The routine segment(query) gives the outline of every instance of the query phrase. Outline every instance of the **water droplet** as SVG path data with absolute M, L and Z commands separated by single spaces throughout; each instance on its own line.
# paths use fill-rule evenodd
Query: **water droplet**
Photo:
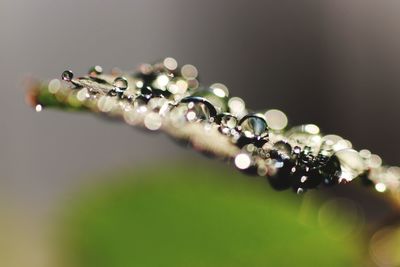
M 216 121 L 219 125 L 220 123 L 220 127 L 222 130 L 226 129 L 230 131 L 230 130 L 235 128 L 238 124 L 238 121 L 236 117 L 228 113 L 222 113 L 218 115 Z
M 341 170 L 341 174 L 339 179 L 344 179 L 342 180 L 350 181 L 357 177 L 358 176 L 363 172 L 364 172 L 366 168 L 364 161 L 361 157 L 358 152 L 352 149 L 342 149 L 344 150 L 336 151 L 334 155 L 336 156 L 340 163 Z
M 196 96 L 201 97 L 206 99 L 213 104 L 213 105 L 218 111 L 219 112 L 224 112 L 228 111 L 228 99 L 225 95 L 223 91 L 221 93 L 220 89 L 208 88 L 206 89 L 202 89 L 195 92 L 192 96 Z
M 148 100 L 149 99 L 153 96 L 153 90 L 150 86 L 146 86 L 142 88 L 141 89 L 141 95 Z
M 214 107 L 210 102 L 203 98 L 199 97 L 188 97 L 183 99 L 182 99 L 179 105 L 178 106 L 183 104 L 186 108 L 186 119 L 189 121 L 207 121 L 213 118 L 215 118 L 217 113 L 215 108 Z
M 221 83 L 215 83 L 210 86 L 210 87 L 213 91 L 214 94 L 222 98 L 227 97 L 229 96 L 229 92 L 228 87 Z
M 261 114 L 248 114 L 241 119 L 239 123 L 241 128 L 241 132 L 244 137 L 251 139 L 260 139 L 264 138 L 268 136 L 268 126 L 265 120 L 262 116 Z
M 231 97 L 228 102 L 229 112 L 233 115 L 238 116 L 236 117 L 241 118 L 245 112 L 245 105 L 244 100 L 238 97 Z
M 36 112 L 41 112 L 43 108 L 41 104 L 37 104 L 35 107 Z
M 118 93 L 120 93 L 126 90 L 128 86 L 128 82 L 126 78 L 122 77 L 118 77 L 114 79 L 113 85 Z
M 276 151 L 279 157 L 284 160 L 285 159 L 289 159 L 292 152 L 292 148 L 291 148 L 290 144 L 284 141 L 277 141 L 273 146 L 274 151 Z
M 73 79 L 73 75 L 74 76 L 72 71 L 70 70 L 65 70 L 62 74 L 61 78 L 63 79 L 61 80 L 67 81 L 71 81 Z
M 88 72 L 89 77 L 94 78 L 98 77 L 97 76 L 102 74 L 103 72 L 103 70 L 101 66 L 97 65 L 92 67 L 91 67 Z
M 298 188 L 296 192 L 296 193 L 300 195 L 301 194 L 305 193 L 305 190 L 302 188 Z

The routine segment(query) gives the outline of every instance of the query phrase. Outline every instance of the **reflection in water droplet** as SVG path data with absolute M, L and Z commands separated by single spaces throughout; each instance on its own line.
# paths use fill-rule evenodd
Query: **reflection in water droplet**
M 213 93 L 219 97 L 224 98 L 229 96 L 229 92 L 228 87 L 221 83 L 215 83 L 210 86 L 210 87 L 213 91 Z
M 117 92 L 117 93 L 121 93 L 126 90 L 128 86 L 128 82 L 126 78 L 122 77 L 116 77 L 113 83 L 113 87 L 114 86 Z
M 70 81 L 72 80 L 74 75 L 73 76 L 73 72 L 69 70 L 65 70 L 62 74 L 62 80 L 66 81 Z
M 186 108 L 186 112 L 185 116 L 188 121 L 207 121 L 215 117 L 217 113 L 214 107 L 210 102 L 203 98 L 199 97 L 188 97 L 183 99 L 182 99 L 178 107 L 180 106 Z
M 228 113 L 222 113 L 218 115 L 217 119 L 217 123 L 219 123 L 222 129 L 228 128 L 226 129 L 230 130 L 233 129 L 238 125 L 238 121 L 236 117 L 231 115 Z
M 259 114 L 249 114 L 242 118 L 240 122 L 239 122 L 241 129 L 241 133 L 246 137 L 252 139 L 254 138 L 259 139 L 263 138 L 268 136 L 268 126 L 264 118 Z

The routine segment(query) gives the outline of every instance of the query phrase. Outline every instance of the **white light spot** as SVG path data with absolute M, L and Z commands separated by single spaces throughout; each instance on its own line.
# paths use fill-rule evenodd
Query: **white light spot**
M 248 154 L 243 153 L 239 153 L 235 158 L 235 164 L 237 168 L 241 169 L 245 169 L 249 168 L 251 164 L 251 160 Z
M 84 101 L 88 98 L 89 98 L 90 95 L 89 94 L 87 88 L 82 88 L 82 89 L 78 91 L 77 96 L 76 96 L 78 100 L 83 102 Z
M 281 111 L 276 109 L 270 109 L 272 110 L 268 110 L 265 114 L 265 118 L 268 125 L 271 129 L 276 130 L 281 130 L 285 128 L 287 126 L 288 122 L 287 116 Z
M 181 73 L 184 78 L 189 80 L 194 79 L 198 76 L 198 71 L 196 67 L 192 65 L 188 64 L 186 65 L 184 65 L 181 70 Z
M 159 114 L 154 112 L 151 112 L 146 115 L 144 119 L 144 124 L 146 128 L 153 131 L 157 130 L 161 127 L 162 123 L 162 122 L 161 118 Z
M 377 191 L 381 193 L 385 192 L 387 188 L 385 184 L 381 183 L 377 183 L 375 186 L 375 188 Z
M 48 91 L 53 94 L 57 93 L 61 86 L 61 84 L 60 80 L 56 79 L 54 79 L 50 81 L 48 87 Z
M 187 111 L 186 117 L 188 121 L 194 121 L 196 118 L 196 113 L 193 111 L 189 111 L 188 113 Z
M 41 112 L 43 108 L 42 109 L 42 105 L 38 104 L 35 106 L 36 113 L 37 112 Z
M 305 131 L 311 134 L 319 134 L 320 131 L 319 127 L 313 124 L 306 124 L 304 130 L 305 128 Z
M 237 116 L 242 114 L 243 113 L 245 109 L 245 105 L 243 100 L 241 98 L 235 97 L 233 97 L 229 99 L 228 104 L 231 114 Z
M 170 70 L 174 70 L 178 67 L 178 63 L 177 62 L 174 58 L 170 57 L 168 57 L 164 59 L 163 63 L 166 68 Z
M 136 84 L 137 89 L 138 88 L 142 88 L 144 84 L 143 81 L 137 81 Z
M 218 88 L 214 88 L 213 91 L 213 93 L 217 96 L 222 98 L 226 97 L 226 95 L 224 91 L 222 89 Z
M 156 83 L 157 81 L 158 86 L 162 88 L 163 87 L 167 86 L 169 82 L 169 79 L 167 75 L 159 75 L 157 78 Z
M 228 97 L 229 95 L 229 91 L 226 85 L 225 85 L 221 83 L 215 83 L 211 85 L 210 88 L 214 89 L 214 93 L 218 96 L 223 97 Z M 218 91 L 215 91 L 216 90 Z

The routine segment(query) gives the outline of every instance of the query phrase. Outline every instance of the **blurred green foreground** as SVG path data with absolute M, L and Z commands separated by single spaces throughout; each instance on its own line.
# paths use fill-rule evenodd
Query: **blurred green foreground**
M 113 176 L 113 180 L 89 190 L 83 190 L 74 203 L 69 203 L 68 210 L 61 218 L 63 232 L 57 241 L 61 244 L 59 251 L 59 266 L 94 267 L 171 266 L 176 267 L 214 267 L 293 266 L 359 266 L 362 252 L 359 229 L 362 225 L 362 220 L 353 210 L 343 211 L 332 201 L 324 204 L 311 192 L 299 197 L 291 192 L 274 192 L 265 180 L 242 175 L 227 169 L 207 164 L 207 166 L 152 166 L 146 171 L 123 171 Z

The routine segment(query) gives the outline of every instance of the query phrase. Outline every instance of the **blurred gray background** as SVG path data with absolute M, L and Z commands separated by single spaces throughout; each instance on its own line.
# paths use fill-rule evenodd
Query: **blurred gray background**
M 185 158 L 200 160 L 201 156 L 177 146 L 166 137 L 134 130 L 122 124 L 108 122 L 90 115 L 72 114 L 49 110 L 37 114 L 25 104 L 22 80 L 28 74 L 45 79 L 58 78 L 63 70 L 71 69 L 78 74 L 84 74 L 91 65 L 100 64 L 108 71 L 113 67 L 132 69 L 142 62 L 151 62 L 166 56 L 174 56 L 181 64 L 190 63 L 198 67 L 203 83 L 222 82 L 230 88 L 231 94 L 243 97 L 249 107 L 256 109 L 277 108 L 287 112 L 290 124 L 315 123 L 328 133 L 337 133 L 351 140 L 356 148 L 368 148 L 382 156 L 389 164 L 400 164 L 398 137 L 400 133 L 399 118 L 400 78 L 400 1 L 348 0 L 314 1 L 309 0 L 283 1 L 140 0 L 136 1 L 75 1 L 44 0 L 30 1 L 0 0 L 0 77 L 2 94 L 0 98 L 0 190 L 4 208 L 16 211 L 16 216 L 26 218 L 25 224 L 37 231 L 54 211 L 55 206 L 71 196 L 78 184 L 90 182 L 90 175 L 123 167 L 157 166 L 157 162 Z

